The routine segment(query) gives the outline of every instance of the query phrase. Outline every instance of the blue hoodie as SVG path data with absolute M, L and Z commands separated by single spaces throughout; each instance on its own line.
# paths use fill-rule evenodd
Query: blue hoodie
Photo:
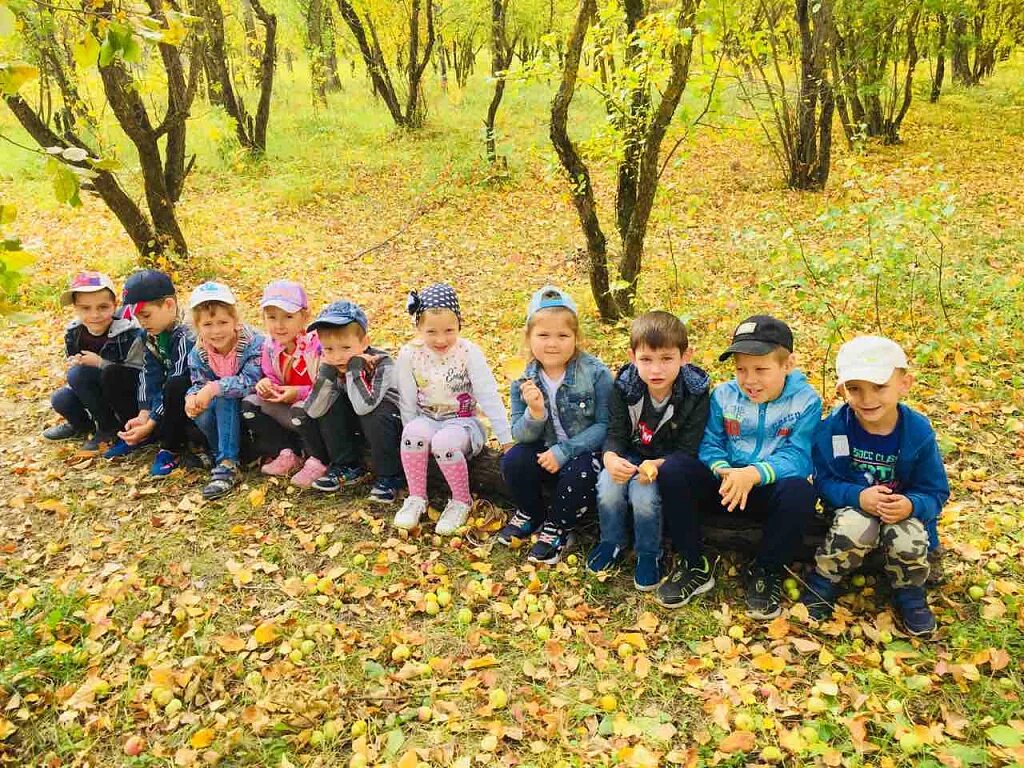
M 807 478 L 812 474 L 811 445 L 814 431 L 821 419 L 821 400 L 802 372 L 796 370 L 787 375 L 783 391 L 776 399 L 766 403 L 755 403 L 742 391 L 735 378 L 716 387 L 712 395 L 710 413 L 698 455 L 699 459 L 713 471 L 723 468 L 753 466 L 758 470 L 763 486 L 781 479 L 793 477 Z
M 913 516 L 923 523 L 929 534 L 930 550 L 938 546 L 937 520 L 950 494 L 948 481 L 932 426 L 926 417 L 901 403 L 898 407 L 900 430 L 900 439 L 895 474 L 900 492 L 910 500 L 913 506 Z M 814 436 L 813 455 L 816 488 L 828 508 L 859 507 L 859 494 L 870 485 L 867 479 L 853 468 L 848 447 L 849 427 L 855 415 L 848 405 L 844 404 L 835 409 L 820 425 Z M 834 439 L 841 436 L 848 439 Z

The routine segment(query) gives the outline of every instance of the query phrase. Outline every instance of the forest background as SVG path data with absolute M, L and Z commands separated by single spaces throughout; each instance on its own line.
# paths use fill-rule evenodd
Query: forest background
M 0 0 L 0 292 L 4 301 L 0 345 L 0 761 L 15 765 L 537 765 L 1024 765 L 1024 589 L 1021 257 L 1024 253 L 1024 5 L 1000 0 L 658 2 L 385 0 L 199 0 L 186 4 Z M 574 560 L 543 570 L 491 545 L 487 520 L 456 541 L 397 536 L 356 490 L 317 499 L 255 476 L 225 503 L 203 504 L 195 474 L 152 483 L 144 460 L 116 465 L 40 443 L 50 394 L 63 377 L 61 292 L 71 271 L 102 268 L 120 280 L 142 263 L 170 270 L 183 290 L 212 277 L 235 288 L 252 323 L 263 284 L 281 276 L 302 281 L 316 306 L 344 296 L 367 308 L 374 342 L 396 349 L 412 332 L 402 306 L 407 290 L 443 278 L 460 289 L 468 336 L 483 345 L 504 386 L 521 370 L 523 312 L 530 293 L 551 281 L 580 299 L 586 346 L 614 368 L 625 360 L 629 317 L 663 307 L 687 319 L 697 362 L 721 382 L 731 374 L 716 356 L 743 315 L 768 310 L 794 325 L 801 364 L 830 405 L 836 401 L 832 363 L 837 345 L 857 333 L 881 332 L 904 344 L 917 377 L 909 400 L 935 423 L 954 492 L 943 516 L 944 581 L 931 595 L 941 626 L 933 642 L 910 641 L 895 630 L 875 575 L 858 582 L 835 623 L 812 629 L 795 608 L 765 628 L 735 612 L 737 554 L 727 553 L 711 598 L 667 614 L 618 577 L 596 582 Z

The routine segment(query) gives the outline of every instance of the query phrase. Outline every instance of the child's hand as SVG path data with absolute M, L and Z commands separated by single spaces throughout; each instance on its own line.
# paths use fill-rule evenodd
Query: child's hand
M 655 460 L 645 460 L 637 467 L 638 481 L 642 484 L 646 485 L 655 482 L 660 467 L 665 459 L 657 459 Z
M 627 460 L 612 451 L 609 451 L 604 454 L 604 465 L 615 483 L 620 484 L 625 484 L 632 478 L 637 471 L 637 467 Z
M 119 432 L 118 435 L 123 441 L 129 445 L 134 445 L 143 441 L 152 435 L 156 428 L 157 423 L 149 417 L 149 411 L 143 411 L 137 416 L 127 422 L 124 426 L 124 430 Z
M 205 411 L 207 406 L 205 404 L 201 404 L 201 400 L 199 394 L 192 394 L 190 395 L 186 395 L 184 408 L 186 414 L 190 419 L 194 419 L 204 411 Z
M 552 474 L 558 473 L 560 466 L 558 460 L 552 450 L 550 449 L 545 451 L 537 456 L 537 462 L 543 469 Z
M 891 494 L 880 499 L 878 503 L 878 515 L 883 523 L 890 524 L 898 523 L 910 517 L 913 512 L 913 506 L 911 501 L 905 496 L 898 494 Z
M 285 404 L 290 404 L 295 402 L 298 398 L 298 388 L 294 386 L 286 386 L 282 387 L 276 387 L 271 396 L 264 398 L 270 402 Z
M 255 386 L 255 393 L 261 398 L 265 400 L 270 400 L 276 389 L 276 386 L 272 380 L 265 376 L 264 378 L 260 379 Z
M 760 482 L 760 475 L 754 467 L 748 466 L 741 468 L 725 468 L 718 470 L 718 474 L 723 478 L 719 491 L 722 498 L 721 503 L 729 512 L 733 512 L 737 507 L 741 510 L 745 509 L 750 490 Z
M 859 495 L 859 503 L 862 510 L 871 515 L 878 517 L 880 516 L 880 503 L 892 494 L 891 489 L 883 485 L 874 485 L 863 490 Z
M 82 365 L 92 367 L 101 367 L 103 360 L 97 353 L 90 351 L 83 351 L 77 355 L 79 364 Z
M 527 379 L 521 385 L 520 390 L 520 394 L 524 402 L 527 406 L 533 419 L 538 420 L 545 418 L 545 407 L 542 393 L 533 380 Z

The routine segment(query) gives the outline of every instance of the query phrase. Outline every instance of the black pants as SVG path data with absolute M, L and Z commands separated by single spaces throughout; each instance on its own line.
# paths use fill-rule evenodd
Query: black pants
M 548 449 L 541 443 L 517 444 L 502 457 L 501 472 L 510 493 L 519 509 L 533 520 L 539 522 L 546 519 L 562 530 L 573 530 L 588 514 L 594 516 L 597 508 L 596 487 L 600 466 L 594 453 L 587 452 L 569 460 L 555 473 L 548 472 L 537 463 L 537 456 Z M 552 487 L 550 511 L 546 513 L 542 496 L 542 489 L 545 484 Z
M 293 427 L 289 430 L 261 408 L 260 402 L 247 397 L 241 401 L 242 428 L 248 432 L 248 436 L 255 454 L 262 458 L 275 458 L 283 449 L 290 449 L 297 453 L 303 450 L 303 442 L 299 432 Z M 288 406 L 278 406 L 284 408 Z
M 397 406 L 387 401 L 380 403 L 374 411 L 362 416 L 356 414 L 346 393 L 342 391 L 329 410 L 320 419 L 312 419 L 300 408 L 293 409 L 293 421 L 301 437 L 305 453 L 330 466 L 343 466 L 361 464 L 364 441 L 369 444 L 373 466 L 377 475 L 385 478 L 403 475 L 399 452 L 402 429 L 401 419 Z
M 184 409 L 185 398 L 187 391 L 191 386 L 191 377 L 187 373 L 179 376 L 170 376 L 165 380 L 163 405 L 164 411 L 159 430 L 159 437 L 162 448 L 176 452 L 185 447 L 190 441 L 193 445 L 206 447 L 207 442 L 202 432 L 191 419 L 186 416 Z
M 675 550 L 691 564 L 699 563 L 702 554 L 701 516 L 722 509 L 718 492 L 722 481 L 698 459 L 676 454 L 669 457 L 660 469 L 657 480 L 661 494 L 663 519 Z M 745 511 L 736 509 L 734 513 L 762 521 L 762 538 L 755 564 L 778 571 L 791 562 L 805 530 L 814 513 L 816 497 L 813 486 L 804 478 L 785 478 L 768 485 L 756 485 L 749 494 Z
M 62 415 L 71 425 L 84 432 L 94 424 L 97 433 L 106 437 L 112 437 L 121 430 L 126 422 L 138 414 L 137 394 L 140 370 L 120 365 L 113 364 L 102 367 L 76 365 L 68 369 L 66 385 L 52 394 L 51 403 L 55 411 Z

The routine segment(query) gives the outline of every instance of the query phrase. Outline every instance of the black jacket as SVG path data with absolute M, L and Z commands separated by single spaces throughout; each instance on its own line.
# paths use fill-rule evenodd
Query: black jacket
M 673 386 L 669 401 L 659 423 L 650 429 L 653 433 L 648 444 L 643 445 L 639 425 L 645 401 L 649 401 L 648 386 L 641 380 L 634 364 L 627 364 L 620 369 L 616 377 L 611 399 L 609 428 L 604 450 L 612 451 L 621 456 L 638 455 L 642 459 L 658 459 L 678 451 L 696 457 L 709 414 L 710 396 L 710 378 L 702 369 L 691 364 L 682 366 Z

